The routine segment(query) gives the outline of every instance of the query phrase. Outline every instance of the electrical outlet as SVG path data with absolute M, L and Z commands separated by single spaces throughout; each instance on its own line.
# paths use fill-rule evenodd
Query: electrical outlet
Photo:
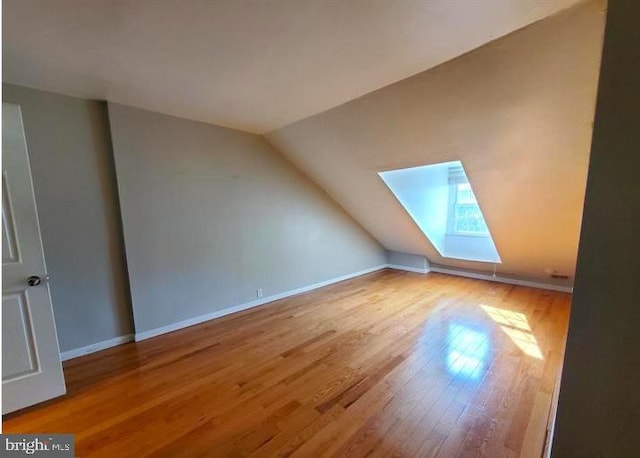
M 257 288 L 256 290 L 256 294 L 257 298 L 262 298 L 263 294 L 263 292 L 262 288 Z

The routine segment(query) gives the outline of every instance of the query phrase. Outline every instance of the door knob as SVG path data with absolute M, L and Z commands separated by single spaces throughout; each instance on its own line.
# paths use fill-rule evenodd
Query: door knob
M 43 280 L 40 276 L 31 276 L 26 279 L 28 286 L 37 286 L 41 284 Z M 44 281 L 48 281 L 49 280 L 49 276 L 44 276 Z

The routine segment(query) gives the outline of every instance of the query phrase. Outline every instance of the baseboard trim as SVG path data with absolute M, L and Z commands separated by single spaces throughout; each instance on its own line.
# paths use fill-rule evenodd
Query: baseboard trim
M 221 310 L 143 332 L 121 336 L 60 353 L 61 360 L 65 361 L 93 353 L 132 341 L 140 341 L 232 314 L 282 299 L 300 294 L 387 268 L 424 274 L 432 272 L 517 285 L 571 293 L 574 288 L 560 285 L 554 285 L 528 280 L 498 276 L 468 271 L 431 266 L 426 268 L 420 268 L 391 264 L 382 264 L 377 266 L 310 285 L 263 298 Z
M 422 268 L 405 266 L 401 265 L 391 264 L 387 264 L 387 268 L 393 269 L 395 270 L 399 270 L 424 274 L 429 273 L 431 269 L 427 268 Z
M 140 332 L 135 334 L 135 342 L 140 341 L 195 325 L 218 318 L 286 298 L 313 290 L 336 283 L 354 278 L 387 268 L 389 264 L 382 264 L 364 270 L 341 276 L 317 283 L 270 296 L 210 313 L 146 331 Z
M 429 271 L 440 273 L 470 278 L 497 282 L 522 286 L 532 287 L 541 289 L 564 292 L 571 293 L 573 292 L 573 287 L 559 285 L 555 285 L 546 283 L 529 280 L 507 277 L 496 275 L 495 277 L 491 274 L 487 274 L 476 272 L 461 270 L 444 268 L 435 266 L 431 266 Z
M 117 337 L 74 349 L 63 352 L 60 355 L 62 361 L 65 361 L 90 354 L 126 343 L 134 340 L 134 334 L 129 334 Z

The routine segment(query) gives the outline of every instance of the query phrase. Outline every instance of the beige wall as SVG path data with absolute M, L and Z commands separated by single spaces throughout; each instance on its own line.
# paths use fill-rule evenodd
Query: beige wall
M 67 351 L 131 333 L 133 328 L 118 204 L 115 171 L 110 143 L 106 104 L 11 85 L 3 84 L 3 101 L 17 104 L 21 107 L 48 272 L 51 276 L 50 287 L 61 352 Z
M 609 4 L 606 34 L 580 243 L 578 263 L 552 456 L 557 458 L 574 457 L 634 457 L 640 454 L 640 184 L 638 177 L 640 162 L 640 3 L 634 0 L 611 0 Z
M 462 161 L 484 213 L 503 263 L 497 272 L 540 278 L 548 266 L 571 276 L 574 272 L 590 142 L 604 21 L 604 2 L 596 0 L 583 3 L 556 16 L 548 18 L 435 68 L 347 103 L 339 107 L 271 132 L 266 138 L 319 184 L 389 250 L 426 255 L 431 262 L 493 271 L 493 265 L 460 262 L 441 258 L 379 178 L 376 172 L 393 169 L 457 160 Z
M 367 269 L 386 263 L 386 254 L 379 244 L 356 223 L 322 191 L 274 149 L 260 136 L 110 103 L 109 114 L 116 164 L 136 330 L 137 334 L 256 300 L 256 289 L 261 287 L 266 297 Z

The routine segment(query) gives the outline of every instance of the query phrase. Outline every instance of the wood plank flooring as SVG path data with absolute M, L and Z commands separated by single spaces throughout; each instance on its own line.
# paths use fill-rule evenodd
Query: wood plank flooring
M 67 432 L 76 434 L 76 455 L 83 457 L 195 457 L 202 456 L 383 457 L 436 456 L 539 457 L 543 448 L 550 404 L 564 349 L 570 301 L 568 294 L 436 274 L 423 275 L 385 270 L 135 344 L 128 344 L 67 362 L 64 366 L 69 395 L 3 418 L 3 432 Z

